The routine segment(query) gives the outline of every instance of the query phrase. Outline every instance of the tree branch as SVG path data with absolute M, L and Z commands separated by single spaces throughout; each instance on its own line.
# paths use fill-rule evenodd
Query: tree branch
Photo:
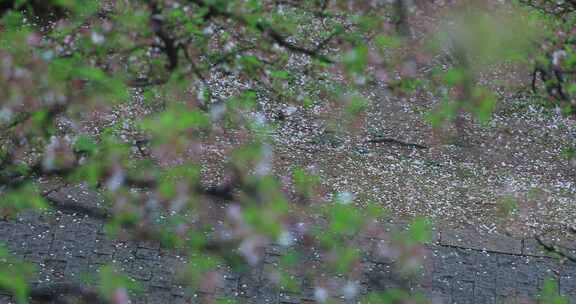
M 539 245 L 541 245 L 546 251 L 557 254 L 561 257 L 570 261 L 576 263 L 576 257 L 566 252 L 566 249 L 556 244 L 549 244 L 543 241 L 540 235 L 537 235 L 533 238 L 535 238 Z
M 261 21 L 257 21 L 254 26 L 257 30 L 274 42 L 290 51 L 297 53 L 304 54 L 321 61 L 325 63 L 334 63 L 334 61 L 316 50 L 312 49 L 308 49 L 289 42 L 286 37 L 267 24 Z M 214 16 L 219 16 L 233 20 L 238 22 L 245 26 L 249 26 L 250 22 L 243 16 L 220 10 L 218 7 L 203 0 L 188 0 L 192 3 L 208 9 L 208 13 L 203 17 L 210 18 Z
M 379 137 L 371 139 L 370 139 L 366 142 L 373 143 L 384 143 L 396 145 L 413 148 L 422 149 L 428 149 L 429 147 L 424 145 L 413 143 L 409 143 L 395 139 L 391 138 Z
M 101 220 L 106 220 L 111 219 L 112 215 L 107 209 L 100 207 L 96 207 L 83 205 L 72 201 L 65 200 L 61 200 L 53 196 L 48 195 L 44 195 L 45 200 L 47 200 L 51 207 L 55 210 L 59 211 L 63 213 L 72 214 L 78 214 L 86 216 L 94 219 Z

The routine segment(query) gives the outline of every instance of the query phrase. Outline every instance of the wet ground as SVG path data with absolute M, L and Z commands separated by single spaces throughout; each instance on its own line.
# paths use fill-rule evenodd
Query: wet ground
M 399 280 L 390 260 L 366 256 L 364 272 L 356 287 L 360 293 L 399 287 L 421 293 L 436 303 L 502 303 L 507 301 L 532 300 L 537 298 L 544 280 L 550 278 L 557 280 L 561 293 L 576 301 L 576 263 L 567 262 L 563 263 L 538 251 L 530 239 L 516 239 L 499 235 L 475 235 L 471 231 L 457 230 L 436 231 L 435 237 L 425 250 L 424 273 L 415 280 Z M 37 265 L 40 274 L 34 281 L 34 286 L 46 286 L 57 283 L 74 282 L 94 287 L 98 267 L 109 263 L 137 280 L 142 288 L 141 293 L 133 299 L 135 303 L 195 303 L 202 294 L 191 296 L 177 284 L 174 276 L 176 269 L 182 265 L 183 259 L 168 251 L 161 249 L 158 244 L 121 242 L 108 240 L 103 230 L 103 223 L 97 220 L 66 214 L 24 215 L 14 221 L 0 221 L 0 241 L 5 242 L 13 254 Z M 315 300 L 314 291 L 302 278 L 303 289 L 301 293 L 287 293 L 274 287 L 264 274 L 263 269 L 275 265 L 282 253 L 282 249 L 278 247 L 269 247 L 263 265 L 244 273 L 228 273 L 218 293 L 222 296 L 230 296 L 242 302 L 253 303 L 311 303 Z M 12 303 L 8 297 L 0 296 L 0 303 Z

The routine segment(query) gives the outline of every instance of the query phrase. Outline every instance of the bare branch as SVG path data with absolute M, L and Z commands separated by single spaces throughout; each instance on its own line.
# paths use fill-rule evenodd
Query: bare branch
M 321 61 L 325 63 L 334 63 L 333 60 L 313 49 L 308 49 L 289 42 L 285 36 L 267 24 L 261 21 L 256 22 L 254 27 L 264 35 L 280 46 L 285 48 L 290 51 L 297 53 L 304 54 Z M 207 3 L 203 0 L 191 0 L 189 1 L 201 7 L 208 8 L 208 12 L 205 16 L 205 18 L 210 18 L 214 16 L 218 16 L 230 19 L 238 22 L 245 26 L 251 25 L 249 21 L 243 16 L 220 10 L 220 9 L 212 4 Z
M 536 235 L 535 238 L 539 245 L 540 245 L 546 250 L 549 252 L 554 253 L 565 259 L 570 261 L 576 263 L 576 257 L 568 253 L 566 249 L 556 244 L 549 244 L 542 240 L 541 235 Z
M 44 195 L 44 197 L 48 202 L 53 209 L 59 211 L 63 213 L 74 214 L 78 214 L 86 216 L 94 219 L 101 220 L 107 220 L 112 217 L 111 213 L 107 210 L 103 208 L 83 205 L 72 201 L 64 200 L 59 199 L 53 196 L 48 195 Z
M 429 149 L 429 147 L 424 145 L 413 143 L 409 143 L 395 139 L 391 138 L 379 137 L 368 140 L 367 142 L 372 143 L 384 143 L 402 146 L 405 147 L 415 148 L 420 149 Z

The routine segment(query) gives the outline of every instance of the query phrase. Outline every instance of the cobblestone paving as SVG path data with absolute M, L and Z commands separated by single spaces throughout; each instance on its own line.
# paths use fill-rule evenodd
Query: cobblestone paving
M 97 220 L 64 214 L 50 215 L 24 215 L 16 220 L 0 221 L 0 242 L 4 242 L 13 254 L 37 265 L 39 272 L 34 285 L 52 284 L 62 282 L 74 282 L 90 285 L 98 268 L 111 262 L 116 268 L 138 280 L 143 290 L 132 302 L 137 303 L 197 303 L 198 297 L 187 297 L 185 291 L 174 281 L 174 273 L 181 260 L 177 255 L 162 249 L 157 244 L 145 243 L 132 244 L 108 240 L 104 232 L 103 224 Z M 545 278 L 558 279 L 561 293 L 576 301 L 576 264 L 570 263 L 559 264 L 555 259 L 542 256 L 530 256 L 473 249 L 464 249 L 453 246 L 429 245 L 426 250 L 425 273 L 417 282 L 399 281 L 391 271 L 392 266 L 389 262 L 374 258 L 367 258 L 366 270 L 360 283 L 362 291 L 382 290 L 392 287 L 403 287 L 422 292 L 435 303 L 505 303 L 513 299 L 520 300 L 535 299 Z M 288 294 L 275 289 L 270 282 L 263 278 L 261 267 L 242 274 L 228 274 L 219 294 L 233 297 L 247 303 L 313 303 L 313 288 L 304 288 L 303 294 Z M 274 265 L 279 253 L 271 248 L 266 255 L 264 267 Z M 523 242 L 511 245 L 511 252 L 524 252 Z M 0 295 L 0 303 L 12 303 L 8 297 Z

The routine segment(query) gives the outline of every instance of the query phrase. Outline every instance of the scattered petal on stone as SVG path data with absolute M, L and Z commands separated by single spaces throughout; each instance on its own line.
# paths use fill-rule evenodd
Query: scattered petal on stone
M 323 303 L 327 301 L 328 299 L 328 292 L 325 288 L 321 287 L 317 287 L 314 291 L 314 297 L 317 302 Z
M 286 247 L 292 246 L 295 240 L 294 241 L 294 236 L 288 231 L 283 231 L 279 236 L 277 241 L 279 245 Z
M 344 298 L 349 300 L 355 298 L 358 294 L 358 290 L 359 290 L 357 282 L 348 281 L 344 286 L 343 285 L 342 291 Z
M 93 31 L 91 33 L 91 39 L 93 43 L 98 45 L 103 43 L 105 41 L 105 37 L 101 34 L 97 32 Z

